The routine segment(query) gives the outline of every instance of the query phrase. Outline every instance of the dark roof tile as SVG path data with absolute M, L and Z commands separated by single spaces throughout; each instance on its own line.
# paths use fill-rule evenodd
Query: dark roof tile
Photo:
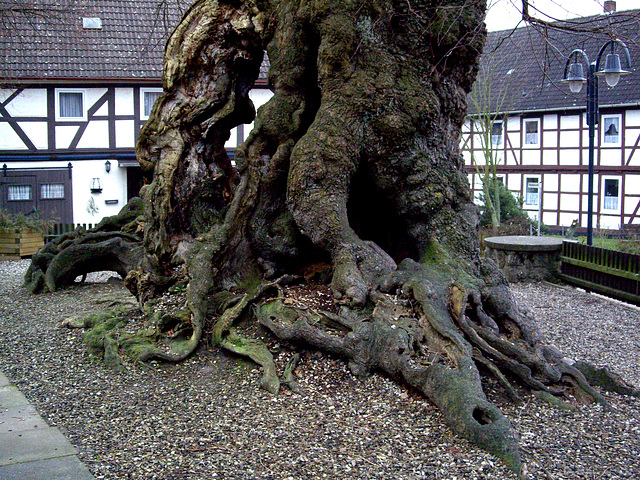
M 41 18 L 16 17 L 10 28 L 0 29 L 0 78 L 16 79 L 61 78 L 91 80 L 116 78 L 145 79 L 159 81 L 162 71 L 163 49 L 168 36 L 190 4 L 192 0 L 69 0 L 77 6 L 62 14 L 60 18 L 49 20 Z M 102 19 L 102 30 L 83 29 L 82 25 L 82 17 L 98 17 Z M 59 0 L 36 0 L 44 6 L 60 5 Z M 269 67 L 266 57 L 259 77 L 265 79 Z
M 164 43 L 170 31 L 179 21 L 182 13 L 188 6 L 184 0 L 167 0 L 163 3 L 158 0 L 86 0 L 55 19 L 15 17 L 10 29 L 6 29 L 0 37 L 0 77 L 16 79 L 42 78 L 47 77 L 96 79 L 111 78 L 147 78 L 157 80 L 162 68 L 162 59 Z M 102 30 L 83 29 L 82 25 L 82 17 L 98 17 L 102 19 Z M 49 6 L 59 4 L 58 0 L 40 0 L 41 4 Z M 168 7 L 158 15 L 158 4 L 164 4 Z
M 571 94 L 567 86 L 561 83 L 567 58 L 573 50 L 579 48 L 586 52 L 591 62 L 595 61 L 600 48 L 611 38 L 603 33 L 583 33 L 579 34 L 553 29 L 544 30 L 529 26 L 513 30 L 494 32 L 489 34 L 481 61 L 481 75 L 490 75 L 492 88 L 491 97 L 495 103 L 502 101 L 502 105 L 494 104 L 492 109 L 504 112 L 528 112 L 540 110 L 561 110 L 578 108 L 583 109 L 586 103 L 586 87 L 579 95 Z M 640 104 L 640 10 L 618 12 L 612 15 L 601 15 L 574 20 L 586 26 L 612 25 L 616 33 L 629 47 L 632 62 L 631 75 L 623 77 L 615 88 L 609 88 L 604 81 L 599 81 L 599 102 L 601 107 L 619 105 Z

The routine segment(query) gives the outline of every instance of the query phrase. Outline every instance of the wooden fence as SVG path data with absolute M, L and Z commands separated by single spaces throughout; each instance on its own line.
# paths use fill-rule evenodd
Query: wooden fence
M 52 225 L 49 231 L 48 235 L 53 235 L 55 236 L 70 232 L 74 230 L 79 226 L 81 226 L 87 230 L 93 228 L 94 224 L 80 224 L 68 223 L 66 224 L 60 223 Z
M 48 241 L 60 235 L 74 231 L 77 227 L 82 226 L 85 230 L 89 230 L 95 226 L 91 224 L 57 223 L 52 225 L 45 236 L 45 241 Z
M 596 292 L 635 304 L 640 306 L 640 255 L 637 255 L 585 245 L 577 242 L 565 241 L 562 248 L 560 278 L 565 282 L 578 286 L 587 290 Z

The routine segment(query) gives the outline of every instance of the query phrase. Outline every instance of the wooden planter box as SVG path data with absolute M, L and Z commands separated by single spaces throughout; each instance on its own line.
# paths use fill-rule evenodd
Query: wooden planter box
M 5 260 L 14 259 L 18 259 L 32 255 L 39 251 L 44 245 L 43 233 L 30 230 L 6 229 L 0 230 L 0 259 Z

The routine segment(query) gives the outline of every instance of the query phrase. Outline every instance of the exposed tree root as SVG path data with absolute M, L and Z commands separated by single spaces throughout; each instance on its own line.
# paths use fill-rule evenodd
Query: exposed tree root
M 354 373 L 359 376 L 377 368 L 405 382 L 423 393 L 440 408 L 454 430 L 501 458 L 515 470 L 520 471 L 517 440 L 518 436 L 502 413 L 486 399 L 482 389 L 478 372 L 471 357 L 471 351 L 452 326 L 446 311 L 446 299 L 442 297 L 440 308 L 407 307 L 403 300 L 416 301 L 416 296 L 405 296 L 399 299 L 394 295 L 378 293 L 373 310 L 367 316 L 344 306 L 339 315 L 288 305 L 283 293 L 280 289 L 276 297 L 254 307 L 259 322 L 273 332 L 278 338 L 294 341 L 302 341 L 315 347 L 347 358 Z
M 44 285 L 48 291 L 56 291 L 59 285 L 66 285 L 73 282 L 76 277 L 96 271 L 115 271 L 124 279 L 129 271 L 137 266 L 142 258 L 142 246 L 138 243 L 132 243 L 124 240 L 119 236 L 107 240 L 90 243 L 85 239 L 67 247 L 51 259 L 44 277 Z
M 60 236 L 49 242 L 34 256 L 25 276 L 24 283 L 27 289 L 33 293 L 56 290 L 62 286 L 70 284 L 79 276 L 85 277 L 88 273 L 99 271 L 115 271 L 123 278 L 142 263 L 144 255 L 142 244 L 142 199 L 134 198 L 124 206 L 117 215 L 106 217 L 95 227 L 89 230 L 79 227 L 72 232 Z
M 269 351 L 265 344 L 255 339 L 250 339 L 240 336 L 237 332 L 233 330 L 233 324 L 238 320 L 245 310 L 256 297 L 245 294 L 238 303 L 224 311 L 224 312 L 215 323 L 213 327 L 212 339 L 214 344 L 234 353 L 248 357 L 263 368 L 263 375 L 261 383 L 262 388 L 274 394 L 278 393 L 280 388 L 280 381 L 277 374 L 272 354 Z
M 515 400 L 520 398 L 507 376 L 514 378 L 531 388 L 540 397 L 555 404 L 568 406 L 558 395 L 604 403 L 603 397 L 588 384 L 581 373 L 557 357 L 543 353 L 547 351 L 538 341 L 530 343 L 512 334 L 514 327 L 525 331 L 529 328 L 521 316 L 501 320 L 510 323 L 510 330 L 495 329 L 501 322 L 485 322 L 486 327 L 474 322 L 467 315 L 476 314 L 482 307 L 476 301 L 487 296 L 466 293 L 453 272 L 441 265 L 422 265 L 405 260 L 394 275 L 396 282 L 387 280 L 386 285 L 396 284 L 398 295 L 380 292 L 374 295 L 374 306 L 368 314 L 345 307 L 337 314 L 296 306 L 287 299 L 282 289 L 273 290 L 270 298 L 255 306 L 254 311 L 258 321 L 281 339 L 304 342 L 315 347 L 348 358 L 353 374 L 362 375 L 371 370 L 379 369 L 419 390 L 439 407 L 454 430 L 502 459 L 518 473 L 521 467 L 518 451 L 518 436 L 502 413 L 485 398 L 476 364 L 487 368 L 503 385 L 508 396 Z M 443 276 L 449 276 L 449 288 L 443 288 Z M 476 282 L 474 288 L 483 288 Z
M 283 372 L 282 379 L 282 384 L 289 388 L 292 392 L 297 393 L 302 393 L 296 382 L 294 378 L 294 372 L 298 365 L 300 360 L 300 354 L 296 353 L 291 357 L 287 363 Z
M 347 359 L 353 374 L 362 376 L 373 370 L 380 370 L 420 391 L 439 408 L 454 431 L 502 459 L 517 473 L 522 469 L 518 449 L 518 434 L 497 407 L 488 401 L 483 391 L 478 367 L 486 369 L 497 379 L 512 400 L 519 401 L 519 396 L 511 381 L 515 380 L 529 387 L 537 397 L 561 408 L 574 408 L 566 400 L 605 402 L 600 394 L 591 387 L 579 370 L 558 357 L 531 332 L 525 313 L 509 308 L 510 315 L 480 324 L 477 312 L 497 311 L 495 287 L 475 280 L 470 283 L 467 275 L 452 271 L 444 262 L 429 265 L 404 260 L 397 270 L 381 280 L 379 289 L 373 292 L 365 308 L 345 306 L 329 311 L 288 296 L 286 284 L 291 283 L 291 278 L 263 284 L 240 296 L 228 294 L 220 315 L 203 314 L 201 326 L 194 323 L 194 306 L 200 304 L 204 313 L 207 300 L 201 296 L 208 288 L 193 288 L 190 293 L 190 308 L 156 317 L 150 330 L 131 336 L 117 332 L 125 324 L 114 315 L 74 324 L 89 329 L 84 340 L 114 368 L 122 368 L 118 352 L 124 352 L 141 361 L 154 359 L 174 362 L 185 358 L 195 350 L 205 330 L 210 331 L 213 343 L 226 350 L 251 359 L 264 368 L 261 386 L 270 392 L 277 393 L 282 385 L 299 392 L 292 373 L 299 359 L 294 355 L 279 377 L 271 354 L 263 342 L 237 334 L 235 324 L 252 316 L 279 339 L 307 344 Z M 581 369 L 591 369 L 609 381 L 611 389 L 626 394 L 639 394 L 615 375 L 581 364 Z M 170 352 L 152 344 L 166 341 L 166 330 L 192 334 L 188 339 L 172 343 Z M 529 332 L 528 342 L 522 332 Z
M 294 359 L 279 380 L 271 354 L 264 344 L 239 334 L 238 323 L 252 317 L 281 339 L 304 343 L 346 358 L 353 373 L 362 376 L 377 368 L 418 390 L 439 407 L 454 431 L 504 460 L 515 472 L 522 472 L 516 433 L 499 409 L 487 400 L 482 388 L 481 371 L 494 376 L 510 398 L 518 400 L 517 386 L 525 386 L 547 399 L 605 402 L 585 377 L 621 392 L 638 393 L 611 375 L 567 363 L 558 351 L 545 343 L 530 316 L 517 307 L 496 264 L 479 259 L 478 218 L 459 151 L 459 136 L 484 34 L 485 1 L 327 0 L 196 0 L 166 44 L 164 91 L 141 132 L 136 154 L 150 183 L 144 187 L 144 258 L 138 262 L 134 239 L 141 226 L 112 219 L 93 232 L 76 231 L 35 256 L 26 281 L 32 291 L 54 288 L 95 267 L 95 259 L 126 276 L 126 284 L 146 311 L 156 295 L 179 280 L 187 283 L 186 307 L 170 314 L 151 314 L 151 326 L 135 334 L 119 332 L 118 318 L 96 323 L 86 336 L 88 343 L 117 366 L 117 350 L 140 360 L 181 361 L 193 353 L 210 331 L 213 344 L 252 359 L 263 367 L 262 386 L 275 394 L 283 383 L 293 389 Z M 252 134 L 236 151 L 236 171 L 224 149 L 232 128 L 253 119 L 254 109 L 248 94 L 258 75 L 265 48 L 269 54 L 274 95 L 259 111 Z M 287 279 L 266 283 L 280 275 L 302 273 L 320 262 L 330 262 L 332 301 L 315 304 L 288 297 Z
M 589 384 L 600 387 L 604 390 L 614 393 L 636 397 L 640 397 L 640 390 L 632 386 L 617 374 L 604 367 L 599 368 L 586 362 L 580 361 L 572 365 L 584 375 Z

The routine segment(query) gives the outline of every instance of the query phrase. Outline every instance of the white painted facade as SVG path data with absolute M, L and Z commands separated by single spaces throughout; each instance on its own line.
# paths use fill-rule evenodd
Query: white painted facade
M 588 129 L 584 113 L 572 112 L 529 112 L 524 115 L 513 114 L 503 119 L 503 126 L 500 138 L 494 137 L 494 147 L 498 160 L 498 174 L 510 191 L 523 200 L 523 206 L 535 220 L 541 208 L 543 223 L 550 226 L 569 226 L 576 218 L 584 228 L 587 224 L 587 209 L 589 142 Z M 629 108 L 601 109 L 599 124 L 596 130 L 594 156 L 594 228 L 617 230 L 626 224 L 640 224 L 640 107 Z M 482 190 L 481 180 L 473 165 L 472 155 L 479 166 L 485 163 L 476 124 L 472 130 L 471 120 L 467 120 L 463 128 L 462 149 L 470 182 L 477 199 Z
M 127 185 L 131 168 L 135 168 L 135 144 L 140 128 L 148 118 L 150 106 L 162 89 L 154 86 L 65 86 L 55 86 L 0 89 L 0 167 L 6 165 L 7 171 L 62 169 L 71 164 L 71 189 L 66 200 L 72 202 L 72 222 L 78 224 L 97 224 L 104 216 L 115 215 L 128 200 Z M 252 128 L 251 124 L 234 129 L 225 147 L 231 152 L 245 139 Z M 257 88 L 249 94 L 257 109 L 273 95 L 267 88 Z M 90 188 L 98 183 L 102 190 L 98 193 Z M 107 160 L 110 164 L 110 173 L 105 166 Z M 16 183 L 15 174 L 10 182 Z

